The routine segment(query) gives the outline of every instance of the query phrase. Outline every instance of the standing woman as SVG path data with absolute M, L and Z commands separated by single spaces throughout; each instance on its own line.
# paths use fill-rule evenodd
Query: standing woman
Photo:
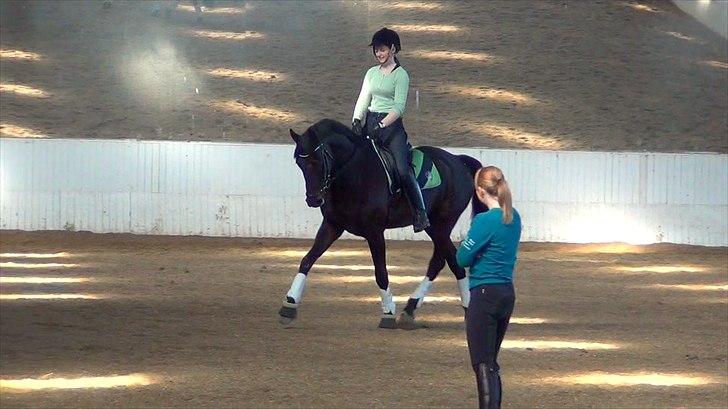
M 513 273 L 521 231 L 521 220 L 519 214 L 512 206 L 511 192 L 501 170 L 493 165 L 479 169 L 475 176 L 475 188 L 478 199 L 488 207 L 489 211 L 476 215 L 473 219 L 467 236 L 457 251 L 458 265 L 469 268 L 470 301 L 466 317 L 467 339 L 472 365 L 475 372 L 479 399 L 479 408 L 484 409 L 493 409 L 500 408 L 501 396 L 501 382 L 497 357 L 502 342 L 514 307 L 515 297 L 513 283 Z
M 390 150 L 395 160 L 400 183 L 408 199 L 414 214 L 413 228 L 416 233 L 429 227 L 429 222 L 421 192 L 409 163 L 409 149 L 402 119 L 405 109 L 409 86 L 409 75 L 395 56 L 402 49 L 399 37 L 395 31 L 385 27 L 375 33 L 370 44 L 378 64 L 370 68 L 366 73 L 353 115 L 352 130 L 355 134 L 362 136 L 366 126 L 366 134 Z

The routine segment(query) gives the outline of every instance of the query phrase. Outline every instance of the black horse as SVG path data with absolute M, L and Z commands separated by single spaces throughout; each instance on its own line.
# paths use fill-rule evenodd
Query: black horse
M 306 189 L 306 203 L 311 207 L 320 207 L 323 219 L 312 247 L 303 258 L 280 312 L 281 323 L 288 324 L 295 318 L 303 293 L 308 272 L 316 261 L 345 230 L 355 235 L 365 238 L 368 243 L 374 264 L 376 282 L 380 290 L 383 313 L 379 326 L 383 328 L 414 328 L 414 315 L 446 261 L 458 281 L 462 306 L 467 309 L 469 294 L 465 270 L 458 265 L 455 257 L 456 249 L 450 238 L 451 231 L 471 199 L 473 204 L 473 214 L 486 210 L 474 195 L 473 175 L 481 166 L 480 161 L 465 155 L 456 156 L 438 148 L 426 146 L 417 148 L 434 163 L 440 173 L 441 183 L 438 187 L 422 191 L 431 225 L 426 231 L 434 243 L 434 249 L 425 278 L 410 298 L 398 322 L 395 317 L 395 306 L 389 285 L 385 254 L 384 230 L 412 225 L 413 214 L 403 194 L 391 195 L 387 176 L 370 140 L 357 136 L 346 126 L 334 120 L 324 119 L 311 126 L 300 136 L 290 129 L 291 136 L 296 144 L 294 155 L 296 163 L 303 173 Z

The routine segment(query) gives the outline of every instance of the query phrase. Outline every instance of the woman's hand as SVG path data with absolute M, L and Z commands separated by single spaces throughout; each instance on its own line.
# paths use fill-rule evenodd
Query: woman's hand
M 372 131 L 372 133 L 371 137 L 376 140 L 379 141 L 381 140 L 381 136 L 383 133 L 385 128 L 384 124 L 380 121 L 375 126 Z
M 352 124 L 352 131 L 355 135 L 360 137 L 363 136 L 363 129 L 362 125 L 361 120 L 355 118 Z

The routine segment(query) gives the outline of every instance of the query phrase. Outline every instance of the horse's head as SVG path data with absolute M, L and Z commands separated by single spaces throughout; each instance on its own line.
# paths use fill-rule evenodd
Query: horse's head
M 332 178 L 331 172 L 333 163 L 333 157 L 329 147 L 312 133 L 310 128 L 301 135 L 296 134 L 293 130 L 290 130 L 290 134 L 296 145 L 294 156 L 297 165 L 301 170 L 305 179 L 306 193 L 306 202 L 309 207 L 321 207 L 325 202 L 324 196 L 330 185 Z

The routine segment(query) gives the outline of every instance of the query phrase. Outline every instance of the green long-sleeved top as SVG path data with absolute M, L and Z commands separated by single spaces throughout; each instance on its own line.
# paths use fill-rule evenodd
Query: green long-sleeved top
M 469 285 L 471 289 L 484 284 L 504 284 L 513 282 L 513 274 L 521 232 L 521 221 L 519 213 L 513 208 L 513 221 L 509 224 L 503 224 L 503 213 L 501 208 L 495 208 L 483 213 L 479 214 L 472 220 L 470 229 L 467 236 L 462 242 L 457 251 L 457 263 L 463 267 L 470 267 L 469 274 Z
M 409 87 L 409 76 L 406 70 L 400 65 L 390 73 L 386 75 L 382 75 L 379 65 L 370 68 L 366 73 L 354 111 L 352 121 L 355 119 L 364 120 L 367 110 L 372 112 L 383 113 L 396 112 L 400 117 L 404 115 Z

